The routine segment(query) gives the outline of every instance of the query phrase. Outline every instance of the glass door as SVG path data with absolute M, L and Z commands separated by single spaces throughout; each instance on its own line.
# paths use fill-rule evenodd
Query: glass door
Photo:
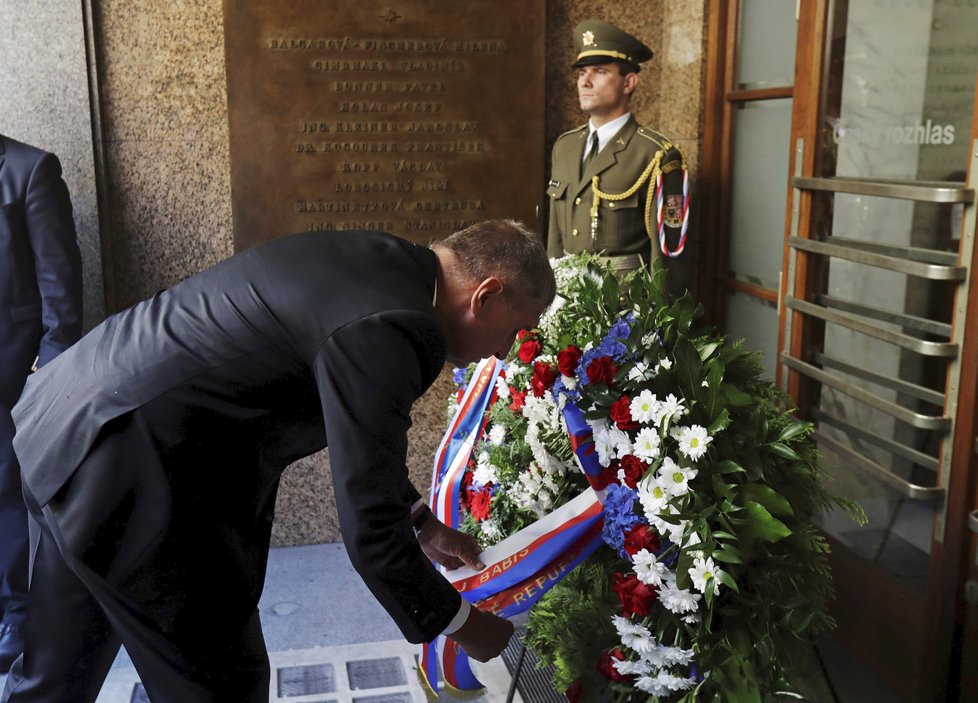
M 978 332 L 969 329 L 967 311 L 975 229 L 974 83 L 978 72 L 978 2 L 943 0 L 835 0 L 822 4 L 821 67 L 816 75 L 818 107 L 807 131 L 795 123 L 788 262 L 782 294 L 781 380 L 797 401 L 800 413 L 816 423 L 819 446 L 835 492 L 859 501 L 870 521 L 861 528 L 841 514 L 828 514 L 822 526 L 833 542 L 839 638 L 909 701 L 942 700 L 953 689 L 954 645 L 961 632 L 954 587 L 963 580 L 959 556 L 968 534 L 963 497 L 951 489 L 974 484 L 971 456 L 955 456 L 956 432 L 972 432 L 974 394 L 966 394 L 971 407 L 958 408 L 965 336 Z M 796 101 L 807 89 L 796 82 Z

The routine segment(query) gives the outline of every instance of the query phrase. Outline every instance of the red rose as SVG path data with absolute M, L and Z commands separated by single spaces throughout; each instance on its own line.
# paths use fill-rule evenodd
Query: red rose
M 661 543 L 658 533 L 647 524 L 640 524 L 632 528 L 625 537 L 624 544 L 624 549 L 628 555 L 632 557 L 644 548 L 653 554 L 657 554 L 661 548 Z
M 633 680 L 635 676 L 621 674 L 614 666 L 614 661 L 622 661 L 626 659 L 620 648 L 616 647 L 610 651 L 603 653 L 597 664 L 597 669 L 602 676 L 609 680 L 617 682 L 629 682 Z
M 517 338 L 520 342 L 524 341 L 528 338 L 533 338 L 534 334 L 531 330 L 521 329 L 518 333 Z
M 530 384 L 532 389 L 533 395 L 537 397 L 542 397 L 546 391 L 552 387 L 557 377 L 557 372 L 550 366 L 542 362 L 535 362 L 533 376 Z
M 542 349 L 542 345 L 534 337 L 521 343 L 518 353 L 518 358 L 525 363 L 529 364 L 539 355 Z
M 514 387 L 510 385 L 510 393 L 512 400 L 509 409 L 514 412 L 519 412 L 523 407 L 525 403 L 525 393 L 518 390 Z
M 591 361 L 587 368 L 586 372 L 590 383 L 600 384 L 604 384 L 608 386 L 612 385 L 618 369 L 611 358 L 607 356 L 601 356 Z
M 475 519 L 480 522 L 488 518 L 490 513 L 491 494 L 488 486 L 480 490 L 471 493 L 469 508 L 470 512 Z
M 630 411 L 630 400 L 627 395 L 623 395 L 616 401 L 612 405 L 610 409 L 610 417 L 620 430 L 632 430 L 639 428 L 639 423 L 633 420 Z
M 578 678 L 569 686 L 565 693 L 569 703 L 580 703 L 582 699 L 582 687 L 581 680 Z
M 632 454 L 627 454 L 620 459 L 620 466 L 624 473 L 624 483 L 631 488 L 636 488 L 638 482 L 644 475 L 647 469 L 647 464 Z
M 582 351 L 576 346 L 571 345 L 557 354 L 557 367 L 561 374 L 571 377 L 575 376 L 576 368 L 582 356 Z
M 655 589 L 641 582 L 634 573 L 626 576 L 617 571 L 614 575 L 614 583 L 613 587 L 622 604 L 622 616 L 627 617 L 637 616 L 645 617 L 649 612 L 652 605 L 658 599 Z

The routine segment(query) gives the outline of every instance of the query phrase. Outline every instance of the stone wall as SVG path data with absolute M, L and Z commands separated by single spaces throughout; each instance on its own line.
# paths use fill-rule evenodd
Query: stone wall
M 88 34 L 78 4 L 55 0 L 37 0 L 26 14 L 11 0 L 0 0 L 0 64 L 5 67 L 0 96 L 0 129 L 68 156 L 69 170 L 88 169 L 85 177 L 70 175 L 69 181 L 86 251 L 86 287 L 88 298 L 101 300 L 103 286 L 108 312 L 115 312 L 232 254 L 231 210 L 222 5 L 218 0 L 101 0 L 91 20 Z M 656 56 L 643 70 L 633 107 L 638 120 L 671 136 L 685 148 L 694 174 L 700 144 L 705 0 L 640 0 L 630 5 L 576 0 L 547 0 L 547 147 L 562 132 L 582 123 L 571 64 L 574 56 L 572 29 L 582 19 L 599 18 L 627 29 L 647 42 Z M 339 540 L 326 455 L 318 455 L 296 463 L 283 477 L 273 538 L 278 546 Z M 445 405 L 452 386 L 448 369 L 415 408 L 408 460 L 413 480 L 423 493 L 428 489 L 431 459 L 446 422 Z M 92 152 L 104 155 L 101 200 L 101 263 L 99 257 Z M 89 104 L 84 62 L 85 36 L 90 37 L 89 72 L 97 70 L 99 89 Z M 91 124 L 90 104 L 96 105 L 95 128 L 65 130 L 65 124 Z M 101 304 L 90 306 L 92 325 L 101 315 Z M 38 84 L 48 93 L 43 101 L 32 98 Z M 73 71 L 64 72 L 64 54 L 71 54 Z M 486 7 L 496 12 L 498 4 L 486 0 Z M 7 125 L 24 125 L 19 135 Z

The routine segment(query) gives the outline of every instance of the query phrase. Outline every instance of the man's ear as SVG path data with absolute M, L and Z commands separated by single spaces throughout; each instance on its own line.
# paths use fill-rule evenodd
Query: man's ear
M 624 91 L 626 95 L 630 95 L 636 88 L 639 82 L 639 78 L 638 74 L 633 72 L 634 73 L 628 73 L 624 78 Z
M 475 316 L 479 316 L 487 303 L 494 295 L 501 294 L 504 287 L 502 281 L 494 276 L 490 276 L 482 281 L 474 290 L 470 299 L 470 311 Z

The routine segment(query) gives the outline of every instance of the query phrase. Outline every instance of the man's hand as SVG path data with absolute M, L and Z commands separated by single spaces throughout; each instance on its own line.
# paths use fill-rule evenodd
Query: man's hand
M 514 632 L 514 626 L 510 621 L 484 611 L 479 610 L 473 606 L 468 617 L 462 627 L 446 637 L 455 641 L 466 653 L 471 658 L 481 662 L 485 662 L 499 655 L 507 645 Z
M 451 570 L 465 566 L 477 570 L 485 569 L 485 565 L 480 558 L 480 548 L 477 541 L 473 536 L 448 527 L 436 518 L 433 514 L 429 513 L 429 516 L 417 531 L 418 540 L 423 551 L 429 559 Z

